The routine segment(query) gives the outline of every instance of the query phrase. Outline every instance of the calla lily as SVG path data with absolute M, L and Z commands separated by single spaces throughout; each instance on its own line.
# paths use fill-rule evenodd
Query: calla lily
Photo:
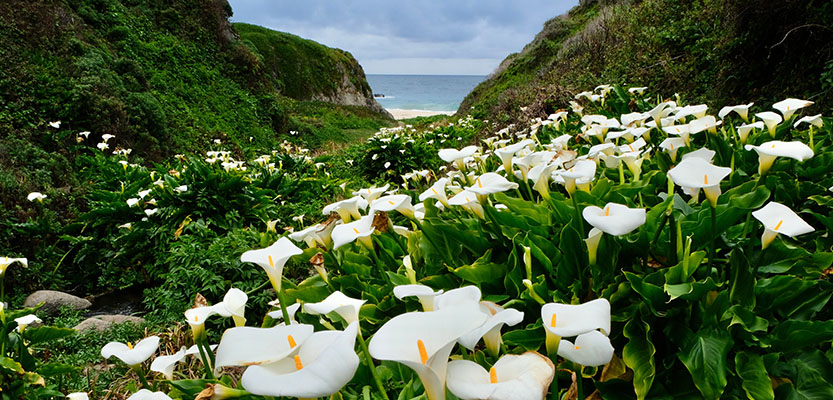
M 794 124 L 794 128 L 797 128 L 800 124 L 804 123 L 821 128 L 824 124 L 820 114 L 812 116 L 806 116 L 801 118 Z
M 772 201 L 760 209 L 753 212 L 752 215 L 764 225 L 765 231 L 762 236 L 762 249 L 767 248 L 779 233 L 792 237 L 811 232 L 816 230 L 811 226 L 788 207 L 782 204 Z
M 27 199 L 27 200 L 31 202 L 35 201 L 42 202 L 47 196 L 39 192 L 33 192 L 28 194 Z
M 703 159 L 710 163 L 712 162 L 716 152 L 712 150 L 705 148 L 701 148 L 694 151 L 685 154 L 682 158 L 683 160 L 694 157 Z
M 399 195 L 391 195 L 385 196 L 373 201 L 371 206 L 371 210 L 378 211 L 389 212 L 395 210 L 399 212 L 403 215 L 411 219 L 414 219 L 414 208 L 411 202 L 411 197 L 407 195 L 401 194 Z
M 301 307 L 301 303 L 295 303 L 287 307 L 287 313 L 291 321 L 285 321 L 284 324 L 298 324 L 294 317 L 297 312 Z M 283 319 L 283 312 L 279 309 L 277 310 L 268 312 L 267 315 L 274 319 Z
M 687 146 L 690 145 L 690 137 L 691 129 L 689 125 L 675 125 L 671 126 L 664 126 L 662 129 L 668 134 L 673 135 L 677 135 L 683 139 Z
M 389 189 L 390 185 L 387 184 L 381 187 L 373 187 L 365 189 L 361 189 L 357 191 L 351 193 L 355 196 L 361 196 L 369 203 L 377 199 L 385 192 Z M 329 214 L 328 212 L 324 214 Z
M 767 128 L 771 137 L 775 137 L 777 125 L 784 121 L 780 115 L 770 111 L 754 114 L 763 121 Z
M 737 130 L 738 135 L 742 144 L 745 144 L 750 133 L 755 129 L 761 130 L 764 129 L 764 121 L 758 121 L 751 124 L 745 124 L 738 127 Z
M 674 116 L 676 120 L 680 120 L 684 118 L 692 115 L 697 118 L 704 118 L 709 106 L 702 104 L 700 105 L 691 105 L 685 106 L 679 109 Z
M 196 344 L 191 346 L 185 351 L 186 356 L 199 355 L 199 348 Z M 217 344 L 213 344 L 209 346 L 209 348 L 212 352 L 215 351 L 218 346 Z
M 359 323 L 352 323 L 343 331 L 328 331 L 318 332 L 309 337 L 301 346 L 294 358 L 287 358 L 271 364 L 251 366 L 244 373 L 241 379 L 242 386 L 251 393 L 264 396 L 283 397 L 315 398 L 329 396 L 337 392 L 353 378 L 360 361 L 354 349 Z
M 660 143 L 659 147 L 665 151 L 668 152 L 672 162 L 676 162 L 677 151 L 681 148 L 686 146 L 685 141 L 681 138 L 667 138 L 662 142 Z
M 628 92 L 631 94 L 639 94 L 641 95 L 649 88 L 645 87 L 632 87 L 628 89 Z
M 500 331 L 503 325 L 515 326 L 523 320 L 524 313 L 514 309 L 506 309 L 494 303 L 485 301 L 480 301 L 481 311 L 489 317 L 483 325 L 476 329 L 462 336 L 458 341 L 462 345 L 468 349 L 473 350 L 482 337 L 488 351 L 495 356 L 499 354 L 500 346 L 502 339 Z
M 305 242 L 309 248 L 312 248 L 319 244 L 326 247 L 323 237 L 322 239 L 319 234 L 319 230 L 322 228 L 320 224 L 316 224 L 300 231 L 291 233 L 289 236 L 289 238 L 297 242 Z
M 448 183 L 448 178 L 440 178 L 427 190 L 420 194 L 419 201 L 423 201 L 429 198 L 433 198 L 438 200 L 443 206 L 448 206 L 448 199 L 446 193 L 446 186 Z
M 428 400 L 443 400 L 445 396 L 445 388 L 447 364 L 450 353 L 459 338 L 484 323 L 487 317 L 479 309 L 479 305 L 475 303 L 468 303 L 455 307 L 451 307 L 430 312 L 411 312 L 394 317 L 382 326 L 374 335 L 369 344 L 369 352 L 375 359 L 399 362 L 413 369 L 421 378 Z
M 178 352 L 172 355 L 156 357 L 151 364 L 150 369 L 151 371 L 158 372 L 164 375 L 167 380 L 173 380 L 173 373 L 176 363 L 183 361 L 186 356 L 186 348 L 182 347 Z
M 646 219 L 646 209 L 633 209 L 629 208 L 625 205 L 614 203 L 608 203 L 604 209 L 594 206 L 588 206 L 582 212 L 584 219 L 596 228 L 606 233 L 616 236 L 620 236 L 629 233 L 645 223 Z
M 641 174 L 642 169 L 641 166 L 644 160 L 641 156 L 641 152 L 638 151 L 634 152 L 630 152 L 612 156 L 603 156 L 605 163 L 608 168 L 615 168 L 619 167 L 620 163 L 624 163 L 628 169 L 633 174 L 634 180 L 638 180 Z
M 614 350 L 607 336 L 598 331 L 591 331 L 577 336 L 575 343 L 562 339 L 559 344 L 558 355 L 575 363 L 585 366 L 601 366 L 609 363 L 613 356 Z
M 453 307 L 465 304 L 479 304 L 481 297 L 481 290 L 476 286 L 470 285 L 459 288 L 450 290 L 444 293 L 437 295 L 434 300 L 434 305 L 436 310 Z
M 623 127 L 630 127 L 642 125 L 643 122 L 651 116 L 648 113 L 634 112 L 633 113 L 623 114 L 620 117 L 621 122 Z
M 206 321 L 210 316 L 218 314 L 224 317 L 228 317 L 232 315 L 226 308 L 222 302 L 211 306 L 197 306 L 189 309 L 184 312 L 187 321 L 192 330 L 192 334 L 195 339 L 204 335 L 204 325 Z
M 477 215 L 480 218 L 485 218 L 484 211 L 477 198 L 477 194 L 471 191 L 467 190 L 463 190 L 452 197 L 448 201 L 448 205 L 458 205 L 463 207 Z
M 168 395 L 163 392 L 153 392 L 147 389 L 141 389 L 126 399 L 129 400 L 172 400 Z
M 550 199 L 549 182 L 552 172 L 561 164 L 553 163 L 548 164 L 540 164 L 530 170 L 529 175 L 529 179 L 533 181 L 533 188 L 545 199 Z
M 552 150 L 557 151 L 564 150 L 562 149 L 567 149 L 569 141 L 572 139 L 572 136 L 568 134 L 564 134 L 551 140 L 551 146 Z
M 707 131 L 711 133 L 716 133 L 717 126 L 721 125 L 722 121 L 717 121 L 714 116 L 706 116 L 694 120 L 689 123 L 690 130 L 690 134 L 695 134 L 700 132 Z
M 700 157 L 687 157 L 675 167 L 668 171 L 668 176 L 672 179 L 674 183 L 684 188 L 693 189 L 693 197 L 696 198 L 700 188 L 703 189 L 712 207 L 716 207 L 718 198 L 721 193 L 720 182 L 733 171 L 731 168 L 721 167 L 715 166 Z
M 241 255 L 241 262 L 249 262 L 254 263 L 262 267 L 266 272 L 275 290 L 279 292 L 281 287 L 282 272 L 285 264 L 292 256 L 302 254 L 302 250 L 293 244 L 287 237 L 282 237 L 269 247 L 261 249 L 247 251 Z
M 246 321 L 245 314 L 245 308 L 248 298 L 247 294 L 239 289 L 235 288 L 231 288 L 226 294 L 222 302 L 227 311 L 231 314 L 236 326 L 244 326 Z
M 399 285 L 395 287 L 393 291 L 395 296 L 400 299 L 411 296 L 416 296 L 422 305 L 424 311 L 434 311 L 434 298 L 444 292 L 442 290 L 436 291 L 427 286 L 419 284 L 409 284 L 407 285 Z
M 579 160 L 572 168 L 560 172 L 560 175 L 564 180 L 565 189 L 571 194 L 575 192 L 577 184 L 592 181 L 595 176 L 597 166 L 596 163 L 590 160 Z
M 734 112 L 738 114 L 743 120 L 743 121 L 748 122 L 748 114 L 749 108 L 755 103 L 750 103 L 745 105 L 725 106 L 719 111 L 718 116 L 721 120 L 725 118 L 729 113 Z
M 85 392 L 76 392 L 65 395 L 67 396 L 65 397 L 70 400 L 89 400 L 89 395 Z
M 775 103 L 772 107 L 779 111 L 783 116 L 785 120 L 790 118 L 797 110 L 814 104 L 815 103 L 811 101 L 792 98 L 789 98 L 782 101 Z
M 594 227 L 590 231 L 587 238 L 584 240 L 588 249 L 588 257 L 590 265 L 595 265 L 597 258 L 597 252 L 599 243 L 604 232 L 599 229 Z
M 814 154 L 812 149 L 803 143 L 795 141 L 791 142 L 775 141 L 770 141 L 762 144 L 760 146 L 748 145 L 744 147 L 747 150 L 754 150 L 758 153 L 759 159 L 759 174 L 763 175 L 770 169 L 777 157 L 785 157 L 795 159 L 799 161 L 803 161 L 813 157 Z
M 293 324 L 291 325 L 279 325 L 271 328 L 237 327 L 228 329 L 223 335 L 217 350 L 215 369 L 219 370 L 223 366 L 245 366 L 270 364 L 281 360 L 297 351 L 299 346 L 313 334 L 313 326 L 305 324 Z
M 361 217 L 359 210 L 363 210 L 367 208 L 368 202 L 364 197 L 360 196 L 353 196 L 355 197 L 326 205 L 322 211 L 323 215 L 329 215 L 333 212 L 337 212 L 345 223 L 350 222 L 351 219 L 360 219 Z
M 647 142 L 642 138 L 640 138 L 635 141 L 631 143 L 618 147 L 617 150 L 621 153 L 630 153 L 639 152 L 643 147 L 647 145 Z
M 353 222 L 336 226 L 332 231 L 333 249 L 337 249 L 343 245 L 358 240 L 368 248 L 373 248 L 372 240 L 370 235 L 375 231 L 373 224 L 374 215 L 367 215 Z
M 517 189 L 519 185 L 513 182 L 509 182 L 506 178 L 498 174 L 490 172 L 482 175 L 475 179 L 475 183 L 471 186 L 466 188 L 466 190 L 480 195 L 487 195 L 502 192 L 509 190 Z
M 2 257 L 0 260 L 0 279 L 3 278 L 7 269 L 10 265 L 15 263 L 19 263 L 25 267 L 28 267 L 28 262 L 27 258 L 16 258 Z
M 604 154 L 610 156 L 614 155 L 616 147 L 613 143 L 608 142 L 604 143 L 598 144 L 589 148 L 587 155 L 588 158 L 594 158 L 599 155 Z
M 38 323 L 42 323 L 42 320 L 34 314 L 27 314 L 27 315 L 20 317 L 14 319 L 15 323 L 17 324 L 16 331 L 21 332 L 29 325 Z
M 103 358 L 108 359 L 114 356 L 122 361 L 127 365 L 132 367 L 140 364 L 147 360 L 156 352 L 160 340 L 158 336 L 151 336 L 139 341 L 134 347 L 130 343 L 126 344 L 117 342 L 110 342 L 102 348 L 101 353 Z
M 663 124 L 661 120 L 664 116 L 665 112 L 668 107 L 673 105 L 673 102 L 666 101 L 659 104 L 651 110 L 647 112 L 650 116 L 656 123 L 655 127 L 661 128 Z
M 494 152 L 502 161 L 504 167 L 507 173 L 511 173 L 512 169 L 512 160 L 516 153 L 522 149 L 534 143 L 535 142 L 529 139 L 525 139 L 520 142 L 501 148 L 495 150 Z
M 599 298 L 582 304 L 574 305 L 555 303 L 549 303 L 544 305 L 541 310 L 544 326 L 548 333 L 560 337 L 573 337 L 590 331 L 601 330 L 604 334 L 609 334 L 611 321 L 610 314 L 610 304 L 607 299 Z
M 468 157 L 470 157 L 478 151 L 478 147 L 473 145 L 472 146 L 468 146 L 460 150 L 452 149 L 443 149 L 439 150 L 439 157 L 443 160 L 449 163 L 454 163 L 458 170 L 462 170 L 464 166 L 463 160 Z
M 334 312 L 341 316 L 348 324 L 359 321 L 359 310 L 366 300 L 355 299 L 344 295 L 341 291 L 336 291 L 320 302 L 316 303 L 308 303 L 304 304 L 304 311 L 310 314 L 327 314 Z
M 536 352 L 527 352 L 520 355 L 505 355 L 499 359 L 489 371 L 474 362 L 466 360 L 456 360 L 449 363 L 448 368 L 448 388 L 454 395 L 463 400 L 474 399 L 501 400 L 539 400 L 543 399 L 554 376 L 555 369 L 551 360 Z

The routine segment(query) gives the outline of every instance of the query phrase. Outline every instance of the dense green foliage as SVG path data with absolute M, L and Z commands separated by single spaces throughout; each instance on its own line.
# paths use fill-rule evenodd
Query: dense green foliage
M 522 115 L 534 117 L 551 113 L 582 88 L 605 84 L 617 84 L 652 87 L 664 93 L 684 93 L 695 101 L 708 101 L 715 106 L 747 102 L 751 99 L 767 102 L 790 96 L 806 98 L 826 104 L 833 104 L 833 86 L 831 80 L 833 61 L 833 6 L 827 1 L 710 0 L 706 1 L 652 0 L 585 0 L 567 14 L 548 21 L 540 34 L 519 53 L 510 55 L 492 76 L 472 91 L 459 109 L 467 111 L 474 105 L 476 116 L 506 124 L 517 120 Z

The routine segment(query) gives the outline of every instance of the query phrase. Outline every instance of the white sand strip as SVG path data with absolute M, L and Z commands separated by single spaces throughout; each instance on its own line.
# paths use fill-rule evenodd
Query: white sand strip
M 450 111 L 437 111 L 425 110 L 403 109 L 386 109 L 393 115 L 396 120 L 406 119 L 418 117 L 423 117 L 439 115 L 452 115 L 456 112 Z

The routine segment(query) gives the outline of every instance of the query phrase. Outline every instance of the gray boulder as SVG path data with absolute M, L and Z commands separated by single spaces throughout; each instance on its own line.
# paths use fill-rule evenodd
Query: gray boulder
M 142 324 L 145 320 L 139 317 L 123 315 L 100 315 L 88 318 L 77 325 L 73 329 L 82 332 L 94 330 L 100 331 L 104 331 L 112 326 L 116 324 L 128 323 L 133 323 L 137 325 Z
M 29 295 L 24 302 L 23 307 L 34 307 L 41 303 L 45 303 L 40 309 L 48 314 L 53 315 L 57 314 L 62 307 L 67 306 L 75 310 L 81 310 L 89 308 L 92 304 L 88 300 L 62 292 L 49 290 L 40 290 Z

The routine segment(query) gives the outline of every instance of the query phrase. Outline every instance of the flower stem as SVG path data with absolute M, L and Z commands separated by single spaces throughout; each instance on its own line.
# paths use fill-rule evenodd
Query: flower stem
M 717 235 L 716 222 L 716 208 L 712 206 L 711 209 L 711 231 L 710 246 L 709 267 L 709 271 L 711 271 L 713 260 L 715 257 L 715 235 Z
M 208 358 L 202 345 L 202 340 L 199 338 L 195 338 L 196 345 L 198 349 L 201 359 L 203 363 L 207 379 L 214 379 L 211 363 L 210 365 Z
M 582 367 L 578 364 L 575 371 L 576 377 L 576 382 L 575 380 L 577 392 L 577 400 L 581 400 L 585 399 L 584 394 L 583 396 L 582 374 Z
M 372 258 L 380 273 L 384 279 L 387 284 L 391 284 L 390 278 L 386 272 L 383 264 L 376 253 L 375 248 L 368 248 L 369 252 Z
M 277 294 L 281 309 L 281 311 L 284 321 L 284 325 L 290 325 L 291 321 L 287 309 L 289 305 L 286 302 L 282 286 L 281 288 L 277 290 Z
M 154 389 L 148 382 L 143 372 L 140 364 L 139 364 L 129 367 L 134 370 L 138 376 L 140 381 L 145 388 L 149 390 L 153 391 Z
M 358 338 L 360 346 L 364 354 L 366 362 L 371 374 L 378 389 L 383 399 L 388 400 L 388 397 L 381 379 L 377 373 L 374 363 L 370 355 L 369 350 L 365 341 L 362 334 L 361 329 L 358 329 Z

